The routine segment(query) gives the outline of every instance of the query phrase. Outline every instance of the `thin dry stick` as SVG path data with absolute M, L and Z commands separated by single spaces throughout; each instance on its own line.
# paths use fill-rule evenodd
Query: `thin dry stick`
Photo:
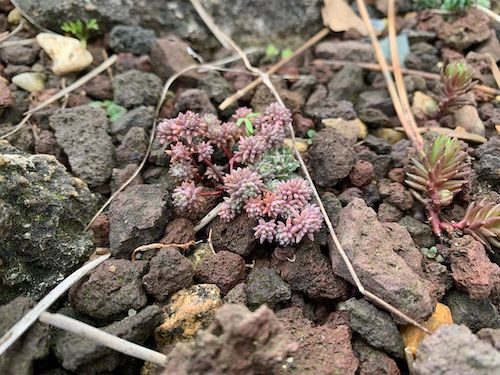
M 271 75 L 275 73 L 284 66 L 291 61 L 301 54 L 307 49 L 329 34 L 330 29 L 324 28 L 308 40 L 288 57 L 281 60 L 266 71 L 266 74 Z M 226 99 L 218 106 L 221 111 L 225 109 L 242 97 L 247 93 L 262 83 L 262 79 L 263 78 L 259 77 L 243 88 L 237 91 L 237 92 Z
M 15 35 L 22 30 L 25 25 L 25 20 L 23 19 L 21 19 L 17 27 L 9 33 L 8 33 L 0 38 L 0 43 L 1 43 L 7 40 L 11 37 Z M 0 45 L 0 47 L 3 47 L 3 45 Z
M 42 322 L 89 339 L 110 348 L 130 356 L 157 364 L 161 366 L 165 365 L 167 357 L 163 354 L 118 337 L 77 320 L 61 314 L 55 314 L 43 312 L 38 319 Z
M 49 98 L 36 107 L 26 112 L 25 114 L 31 114 L 40 110 L 46 107 L 52 103 L 60 99 L 89 81 L 101 73 L 115 63 L 117 59 L 117 55 L 113 55 L 91 71 L 77 80 L 67 87 Z
M 388 5 L 388 30 L 390 47 L 394 77 L 398 94 L 404 115 L 411 128 L 416 135 L 415 138 L 418 143 L 417 148 L 419 149 L 423 149 L 423 139 L 418 131 L 418 127 L 412 112 L 409 101 L 401 70 L 396 39 L 396 28 L 395 5 L 395 0 L 389 0 Z
M 240 58 L 230 57 L 201 65 L 195 64 L 189 66 L 169 77 L 164 86 L 158 103 L 156 109 L 148 146 L 144 157 L 140 164 L 134 172 L 110 197 L 101 207 L 91 219 L 84 230 L 88 230 L 97 217 L 98 217 L 117 195 L 136 178 L 146 163 L 148 159 L 153 143 L 155 135 L 157 118 L 170 87 L 176 79 L 191 70 L 199 68 L 210 69 L 218 65 L 224 65 Z
M 199 232 L 202 229 L 215 218 L 218 214 L 220 210 L 222 203 L 220 203 L 215 207 L 206 215 L 202 218 L 194 228 L 195 233 Z
M 36 39 L 35 38 L 32 38 L 28 39 L 19 40 L 11 41 L 7 41 L 3 42 L 0 46 L 0 48 L 4 48 L 13 46 L 24 45 L 28 45 L 36 43 Z
M 68 103 L 69 98 L 69 94 L 67 92 L 66 95 L 65 94 L 63 102 L 60 108 L 65 109 Z M 63 91 L 66 89 L 66 77 L 63 77 L 61 80 L 61 87 Z
M 475 7 L 487 15 L 495 21 L 500 24 L 500 16 L 491 10 L 479 4 L 474 4 Z
M 316 65 L 326 64 L 329 65 L 354 65 L 362 68 L 367 70 L 376 71 L 381 71 L 380 65 L 376 63 L 371 63 L 350 61 L 329 59 L 330 60 L 319 59 L 315 59 L 312 63 Z M 406 75 L 419 76 L 426 79 L 431 80 L 440 81 L 440 75 L 438 74 L 422 71 L 411 69 L 401 68 L 401 72 Z M 496 95 L 500 95 L 500 90 L 488 86 L 482 85 L 474 85 L 474 88 L 487 94 Z M 388 70 L 392 72 L 393 68 L 388 65 Z
M 39 318 L 39 316 L 48 308 L 63 294 L 74 284 L 89 272 L 110 257 L 109 253 L 87 263 L 70 275 L 53 289 L 43 298 L 39 301 L 37 305 L 33 308 L 0 338 L 0 356 Z
M 289 123 L 289 129 L 291 136 L 294 153 L 301 166 L 301 168 L 307 179 L 310 185 L 316 200 L 325 220 L 330 234 L 337 250 L 345 263 L 350 275 L 359 291 L 366 297 L 379 304 L 392 313 L 404 320 L 414 325 L 426 333 L 430 333 L 430 331 L 411 318 L 369 291 L 365 290 L 350 261 L 342 247 L 337 237 L 322 201 L 300 153 L 296 147 L 295 140 L 295 133 L 292 125 Z M 219 31 L 226 39 L 231 46 L 240 56 L 249 70 L 256 72 L 260 74 L 263 82 L 268 87 L 275 97 L 279 104 L 284 105 L 282 100 L 269 78 L 267 74 L 252 66 L 249 62 L 248 58 L 237 44 L 220 30 Z
M 21 121 L 14 129 L 7 133 L 1 136 L 0 135 L 0 140 L 5 139 L 16 133 L 28 122 L 32 115 L 30 114 L 29 114 L 25 116 Z
M 21 31 L 26 23 L 23 18 L 21 21 L 19 21 L 19 25 L 15 26 L 17 27 L 9 33 L 6 34 L 1 37 L 0 38 L 0 43 L 4 42 L 5 41 L 16 34 Z M 2 46 L 4 45 L 0 46 L 0 47 L 4 47 Z
M 408 137 L 418 150 L 422 144 L 421 135 L 412 126 L 407 120 L 405 115 L 394 83 L 388 69 L 387 63 L 370 20 L 364 0 L 356 0 L 359 12 L 367 28 L 377 60 L 380 66 L 387 85 L 388 90 L 398 117 Z
M 54 33 L 54 32 L 42 26 L 32 17 L 19 6 L 17 0 L 11 0 L 11 2 L 15 7 L 22 15 L 25 19 L 26 19 L 34 26 L 40 30 L 46 32 L 50 33 Z
M 219 28 L 215 24 L 213 20 L 198 0 L 191 0 L 191 3 L 197 12 L 200 17 L 206 25 L 214 35 L 222 46 L 226 49 L 229 49 L 229 45 L 226 40 L 225 36 L 221 33 Z

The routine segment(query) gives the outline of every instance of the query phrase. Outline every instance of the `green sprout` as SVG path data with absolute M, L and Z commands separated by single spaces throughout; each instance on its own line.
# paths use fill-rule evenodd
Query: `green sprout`
M 114 122 L 121 118 L 122 116 L 126 114 L 127 110 L 127 109 L 121 106 L 110 100 L 106 100 L 102 101 L 94 101 L 89 104 L 91 106 L 97 108 L 103 108 L 106 112 L 107 117 L 109 118 L 111 122 Z
M 281 51 L 281 57 L 284 59 L 289 57 L 293 54 L 293 50 L 291 48 L 287 48 Z
M 76 21 L 67 21 L 62 24 L 61 28 L 64 32 L 69 33 L 73 35 L 80 40 L 82 47 L 85 48 L 87 47 L 87 42 L 91 30 L 99 30 L 99 26 L 96 19 L 91 19 L 87 21 L 78 20 Z
M 310 145 L 312 145 L 314 136 L 315 136 L 317 132 L 313 129 L 312 128 L 307 130 L 306 135 L 308 137 L 307 142 Z
M 248 136 L 253 135 L 254 131 L 253 123 L 252 122 L 252 118 L 254 118 L 260 115 L 260 113 L 250 112 L 252 113 L 248 113 L 245 117 L 241 117 L 237 119 L 236 124 L 238 126 L 242 126 L 240 125 L 245 124 L 246 132 Z
M 266 58 L 268 58 L 270 59 L 275 57 L 279 55 L 280 54 L 280 50 L 274 45 L 272 44 L 268 44 L 265 51 Z

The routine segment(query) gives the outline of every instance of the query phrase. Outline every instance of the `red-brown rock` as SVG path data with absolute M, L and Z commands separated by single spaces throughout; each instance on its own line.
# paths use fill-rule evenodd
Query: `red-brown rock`
M 485 299 L 489 297 L 496 283 L 500 282 L 500 267 L 489 260 L 484 247 L 481 243 L 475 240 L 470 236 L 464 236 L 464 237 L 454 240 L 452 244 L 451 253 L 449 258 L 451 263 L 452 276 L 457 286 L 466 290 L 472 299 Z
M 361 187 L 370 184 L 374 177 L 374 169 L 373 165 L 369 162 L 364 160 L 358 160 L 351 171 L 349 176 L 352 184 L 357 187 Z
M 218 253 L 210 255 L 204 258 L 195 271 L 195 275 L 196 279 L 203 283 L 214 284 L 219 287 L 223 295 L 227 294 L 231 289 L 241 282 L 245 280 L 246 272 L 244 259 L 239 255 L 226 251 L 219 251 Z

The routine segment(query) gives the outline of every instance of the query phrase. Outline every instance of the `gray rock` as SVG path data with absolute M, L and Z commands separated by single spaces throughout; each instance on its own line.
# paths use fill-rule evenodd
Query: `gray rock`
M 360 94 L 356 106 L 356 111 L 362 121 L 368 125 L 379 127 L 392 127 L 392 123 L 389 118 L 389 116 L 394 116 L 395 114 L 392 102 L 389 95 L 386 90 L 373 90 L 371 91 L 365 91 Z
M 55 134 L 58 142 L 68 157 L 73 173 L 92 186 L 98 186 L 104 184 L 111 176 L 113 164 L 113 148 L 111 139 L 107 132 L 108 128 L 108 121 L 105 113 L 103 109 L 86 106 L 78 107 L 60 110 L 50 117 L 50 126 L 55 130 Z
M 181 93 L 178 98 L 176 104 L 176 109 L 180 112 L 184 112 L 190 110 L 196 113 L 211 113 L 216 114 L 216 110 L 211 102 L 207 92 L 203 91 L 199 89 L 188 89 Z
M 410 53 L 406 56 L 405 60 L 405 64 L 407 68 L 411 69 L 422 70 L 430 72 L 438 72 L 439 70 L 437 65 L 440 60 L 438 56 L 439 51 L 432 44 L 421 42 L 411 45 L 411 49 Z
M 500 316 L 496 307 L 488 300 L 474 300 L 465 293 L 454 290 L 445 295 L 444 302 L 450 309 L 455 323 L 466 325 L 471 331 L 476 332 L 483 328 L 500 328 Z
M 374 136 L 370 134 L 364 139 L 364 144 L 370 148 L 372 150 L 378 154 L 387 154 L 391 152 L 391 146 L 385 139 Z
M 147 298 L 140 279 L 147 265 L 145 262 L 137 261 L 133 262 L 125 259 L 113 259 L 106 261 L 93 270 L 88 277 L 81 282 L 70 289 L 69 296 L 69 300 L 73 308 L 79 312 L 87 315 L 97 320 L 106 320 L 120 316 L 126 315 L 129 309 L 139 310 L 145 306 L 147 302 Z
M 394 167 L 403 167 L 408 159 L 408 155 L 410 150 L 412 146 L 410 141 L 406 139 L 403 139 L 395 143 L 392 147 L 391 156 Z
M 342 298 L 344 299 L 348 296 L 349 288 L 349 284 L 339 277 L 333 274 L 330 262 L 328 258 L 322 254 L 319 245 L 308 240 L 303 240 L 295 250 L 295 262 L 290 262 L 287 260 L 280 261 L 276 268 L 278 269 L 283 280 L 289 284 L 292 291 L 299 292 L 313 300 L 320 301 L 334 300 Z
M 203 79 L 199 81 L 198 85 L 199 89 L 207 93 L 210 99 L 218 105 L 233 93 L 232 89 L 228 82 L 219 72 L 213 71 L 209 71 L 203 75 Z
M 488 182 L 494 190 L 500 190 L 500 136 L 492 137 L 488 142 L 487 142 L 478 147 L 475 152 L 479 159 L 474 166 L 474 171 L 476 172 L 478 180 Z
M 370 44 L 356 41 L 323 41 L 325 42 L 318 43 L 315 49 L 315 53 L 318 58 L 344 60 L 358 62 L 371 62 L 375 60 L 373 49 Z
M 356 116 L 352 103 L 346 100 L 337 100 L 328 96 L 327 89 L 323 86 L 318 86 L 316 90 L 309 97 L 304 108 L 304 114 L 320 123 L 322 119 L 333 118 L 342 118 L 346 120 L 353 120 Z
M 233 287 L 245 280 L 246 274 L 245 260 L 240 256 L 231 252 L 222 250 L 214 254 L 210 254 L 204 258 L 196 267 L 196 280 L 202 283 L 213 284 L 217 285 L 220 289 L 223 295 L 227 294 Z
M 365 288 L 369 290 L 415 319 L 422 319 L 428 316 L 433 310 L 433 305 L 426 282 L 408 266 L 405 261 L 397 252 L 404 244 L 393 243 L 397 237 L 390 235 L 388 231 L 377 219 L 376 214 L 371 208 L 367 207 L 363 200 L 356 198 L 341 210 L 337 231 L 339 240 Z M 334 247 L 333 243 L 329 242 L 333 272 L 346 279 L 352 281 L 344 263 Z
M 33 369 L 34 361 L 38 360 L 46 356 L 49 352 L 49 326 L 36 322 L 5 352 L 0 357 L 0 373 L 4 375 L 29 375 L 33 374 Z M 0 337 L 2 336 L 34 306 L 34 301 L 28 298 L 22 297 L 18 297 L 9 303 L 0 307 Z
M 429 247 L 433 246 L 436 242 L 431 228 L 427 225 L 412 217 L 407 215 L 397 222 L 408 230 L 410 234 L 415 242 L 416 245 L 422 247 Z
M 196 49 L 208 49 L 220 46 L 199 17 L 189 2 L 183 1 L 171 1 L 167 3 L 163 0 L 116 0 L 111 2 L 100 0 L 89 6 L 88 0 L 74 0 L 61 2 L 57 0 L 21 0 L 18 4 L 27 13 L 31 15 L 42 25 L 54 30 L 59 30 L 62 19 L 74 20 L 96 18 L 102 31 L 109 30 L 112 25 L 122 24 L 146 27 L 156 30 L 160 35 L 173 30 L 182 38 L 189 38 Z M 244 0 L 225 2 L 214 0 L 204 0 L 203 4 L 209 14 L 213 16 L 216 24 L 224 26 L 224 30 L 242 46 L 265 45 L 270 42 L 281 43 L 294 48 L 316 32 L 317 25 L 321 23 L 320 8 L 323 3 L 319 0 L 277 0 L 273 1 L 259 0 L 251 2 Z
M 118 138 L 122 137 L 128 132 L 130 128 L 135 127 L 139 127 L 147 130 L 152 127 L 153 122 L 154 118 L 154 107 L 148 106 L 139 106 L 129 111 L 123 116 L 116 121 L 111 123 L 110 132 L 112 134 Z
M 362 339 L 358 339 L 353 342 L 353 347 L 357 354 L 360 361 L 359 374 L 366 375 L 372 374 L 387 375 L 399 375 L 400 371 L 395 361 L 382 351 L 376 349 L 367 344 Z
M 81 374 L 94 374 L 106 372 L 114 373 L 114 371 L 123 361 L 127 357 L 109 348 L 104 347 L 92 340 L 64 331 L 58 331 L 53 340 L 53 352 L 64 369 Z M 161 311 L 159 307 L 155 305 L 151 305 L 146 307 L 135 315 L 127 317 L 120 321 L 111 324 L 100 329 L 106 332 L 129 341 L 139 344 L 144 343 L 148 337 L 152 334 L 154 329 L 161 321 Z
M 0 258 L 2 265 L 0 269 L 0 304 L 9 301 L 21 294 L 26 294 L 37 300 L 42 296 L 90 255 L 93 246 L 89 233 L 83 233 L 83 229 L 97 209 L 97 199 L 81 180 L 70 175 L 66 170 L 52 155 L 28 155 L 9 145 L 6 141 L 0 141 L 0 236 L 2 244 L 0 248 Z
M 447 325 L 440 328 L 430 336 L 424 339 L 418 348 L 415 362 L 413 367 L 415 375 L 439 375 L 464 374 L 487 375 L 500 373 L 500 352 L 488 343 L 479 339 L 465 326 L 457 325 Z
M 150 51 L 154 42 L 155 35 L 153 30 L 140 27 L 120 25 L 113 27 L 110 34 L 109 45 L 111 49 L 118 53 L 123 52 L 130 52 L 137 55 L 148 54 Z
M 335 227 L 338 223 L 339 217 L 340 212 L 342 208 L 342 205 L 339 199 L 331 192 L 326 192 L 321 195 L 322 201 L 324 205 L 331 222 Z
M 358 299 L 352 298 L 340 304 L 340 308 L 349 312 L 350 327 L 359 334 L 371 345 L 376 348 L 381 349 L 397 357 L 403 357 L 404 343 L 396 325 L 389 314 L 378 309 L 364 299 Z
M 354 65 L 344 65 L 341 69 L 328 83 L 328 97 L 337 100 L 346 99 L 350 100 L 365 87 L 362 68 Z
M 230 290 L 224 298 L 224 303 L 233 304 L 245 304 L 246 302 L 247 295 L 246 294 L 246 284 L 244 283 L 240 283 Z
M 138 246 L 151 243 L 161 238 L 166 225 L 171 216 L 171 200 L 168 191 L 160 185 L 135 185 L 117 195 L 115 199 L 111 204 L 109 213 L 110 229 L 110 233 L 109 237 L 111 250 L 115 257 L 129 258 L 133 250 Z
M 194 270 L 191 262 L 179 252 L 178 248 L 172 247 L 160 250 L 151 260 L 149 272 L 141 279 L 148 293 L 153 296 L 156 300 L 163 301 L 170 295 L 184 288 L 190 287 L 193 283 Z
M 114 101 L 118 104 L 128 108 L 144 105 L 148 106 L 149 105 L 153 106 L 156 105 L 162 90 L 162 82 L 159 77 L 151 73 L 146 73 L 135 69 L 116 75 L 113 79 L 113 93 Z
M 246 298 L 247 305 L 251 308 L 256 309 L 261 305 L 265 304 L 272 309 L 276 308 L 280 303 L 288 301 L 291 297 L 291 289 L 280 277 L 274 269 L 267 268 L 254 268 L 247 277 Z
M 143 128 L 139 127 L 132 127 L 126 134 L 122 141 L 120 145 L 116 150 L 116 161 L 118 166 L 124 166 L 128 164 L 140 164 L 143 159 L 145 155 L 147 150 L 148 144 L 147 136 Z
M 344 178 L 348 176 L 355 163 L 355 154 L 347 139 L 342 136 L 339 131 L 333 128 L 325 128 L 316 134 L 313 139 L 313 143 L 309 150 L 309 163 L 311 167 L 311 174 L 313 179 L 319 186 L 326 187 L 331 187 L 335 185 Z
M 40 46 L 36 43 L 32 43 L 27 45 L 16 45 L 0 48 L 0 57 L 4 62 L 8 64 L 21 65 L 32 65 L 36 60 L 40 51 Z M 10 40 L 16 40 L 14 37 Z
M 257 225 L 257 220 L 249 218 L 246 214 L 238 215 L 229 224 L 217 217 L 207 228 L 207 230 L 212 230 L 212 239 L 214 248 L 218 250 L 226 250 L 237 254 L 243 257 L 249 256 L 257 247 L 257 242 L 255 238 L 253 229 L 251 229 Z

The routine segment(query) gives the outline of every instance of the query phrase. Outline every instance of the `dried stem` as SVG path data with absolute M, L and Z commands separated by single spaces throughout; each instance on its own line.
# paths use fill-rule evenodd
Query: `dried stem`
M 44 312 L 38 317 L 41 322 L 78 335 L 87 338 L 105 346 L 130 356 L 157 364 L 161 366 L 165 365 L 167 357 L 163 354 L 118 337 L 70 317 L 60 314 L 55 314 Z
M 337 237 L 322 201 L 301 155 L 296 146 L 295 139 L 295 133 L 292 125 L 289 123 L 289 129 L 291 136 L 293 150 L 295 155 L 301 166 L 303 172 L 311 187 L 313 194 L 322 213 L 331 237 L 337 250 L 341 256 L 358 290 L 367 298 L 378 304 L 397 316 L 401 318 L 409 323 L 414 325 L 426 333 L 430 333 L 430 331 L 408 316 L 383 300 L 379 297 L 365 289 L 355 271 L 353 266 L 342 247 Z M 219 35 L 224 35 L 225 39 L 240 56 L 249 70 L 259 73 L 263 82 L 271 91 L 279 104 L 284 105 L 282 100 L 269 78 L 267 74 L 254 67 L 250 64 L 246 55 L 236 43 L 219 29 L 218 31 Z M 213 27 L 219 27 L 213 24 Z
M 416 145 L 418 150 L 423 149 L 423 139 L 418 131 L 418 127 L 415 120 L 412 112 L 410 106 L 406 89 L 404 82 L 400 64 L 396 38 L 395 0 L 388 0 L 388 34 L 389 38 L 393 72 L 397 90 L 398 96 L 400 100 L 402 112 L 413 132 L 415 139 L 418 144 Z
M 393 80 L 389 72 L 386 60 L 379 43 L 368 14 L 364 0 L 356 0 L 360 14 L 367 28 L 377 60 L 380 66 L 387 85 L 388 90 L 398 117 L 404 129 L 407 136 L 418 150 L 421 150 L 423 146 L 423 141 L 420 134 L 418 132 L 407 119 L 405 114 Z
M 0 356 L 35 322 L 44 311 L 48 308 L 74 284 L 87 274 L 89 272 L 110 257 L 109 253 L 87 263 L 70 275 L 53 289 L 43 298 L 39 301 L 37 305 L 33 308 L 13 326 L 0 338 Z
M 381 71 L 381 66 L 377 63 L 371 63 L 350 61 L 329 59 L 330 60 L 317 59 L 312 62 L 317 65 L 323 64 L 332 65 L 354 65 L 362 68 L 363 69 L 374 71 Z M 424 78 L 430 80 L 440 81 L 440 75 L 438 74 L 427 72 L 411 69 L 401 68 L 401 72 L 406 75 L 419 76 Z M 500 95 L 500 90 L 488 86 L 482 85 L 475 85 L 473 89 L 492 95 Z M 388 71 L 393 71 L 392 67 L 388 66 Z
M 1 43 L 7 40 L 11 37 L 15 35 L 21 31 L 25 25 L 25 20 L 23 19 L 21 19 L 17 27 L 9 33 L 0 37 L 0 43 Z M 3 45 L 0 45 L 0 47 L 3 47 Z
M 5 139 L 16 133 L 28 122 L 32 115 L 31 114 L 27 114 L 16 127 L 12 130 L 5 134 L 1 136 L 0 135 L 0 140 Z
M 27 115 L 34 113 L 46 107 L 52 103 L 67 95 L 69 93 L 75 90 L 81 86 L 94 78 L 115 63 L 117 59 L 117 55 L 113 55 L 91 71 L 74 82 L 73 83 L 49 98 L 36 107 L 24 113 Z

